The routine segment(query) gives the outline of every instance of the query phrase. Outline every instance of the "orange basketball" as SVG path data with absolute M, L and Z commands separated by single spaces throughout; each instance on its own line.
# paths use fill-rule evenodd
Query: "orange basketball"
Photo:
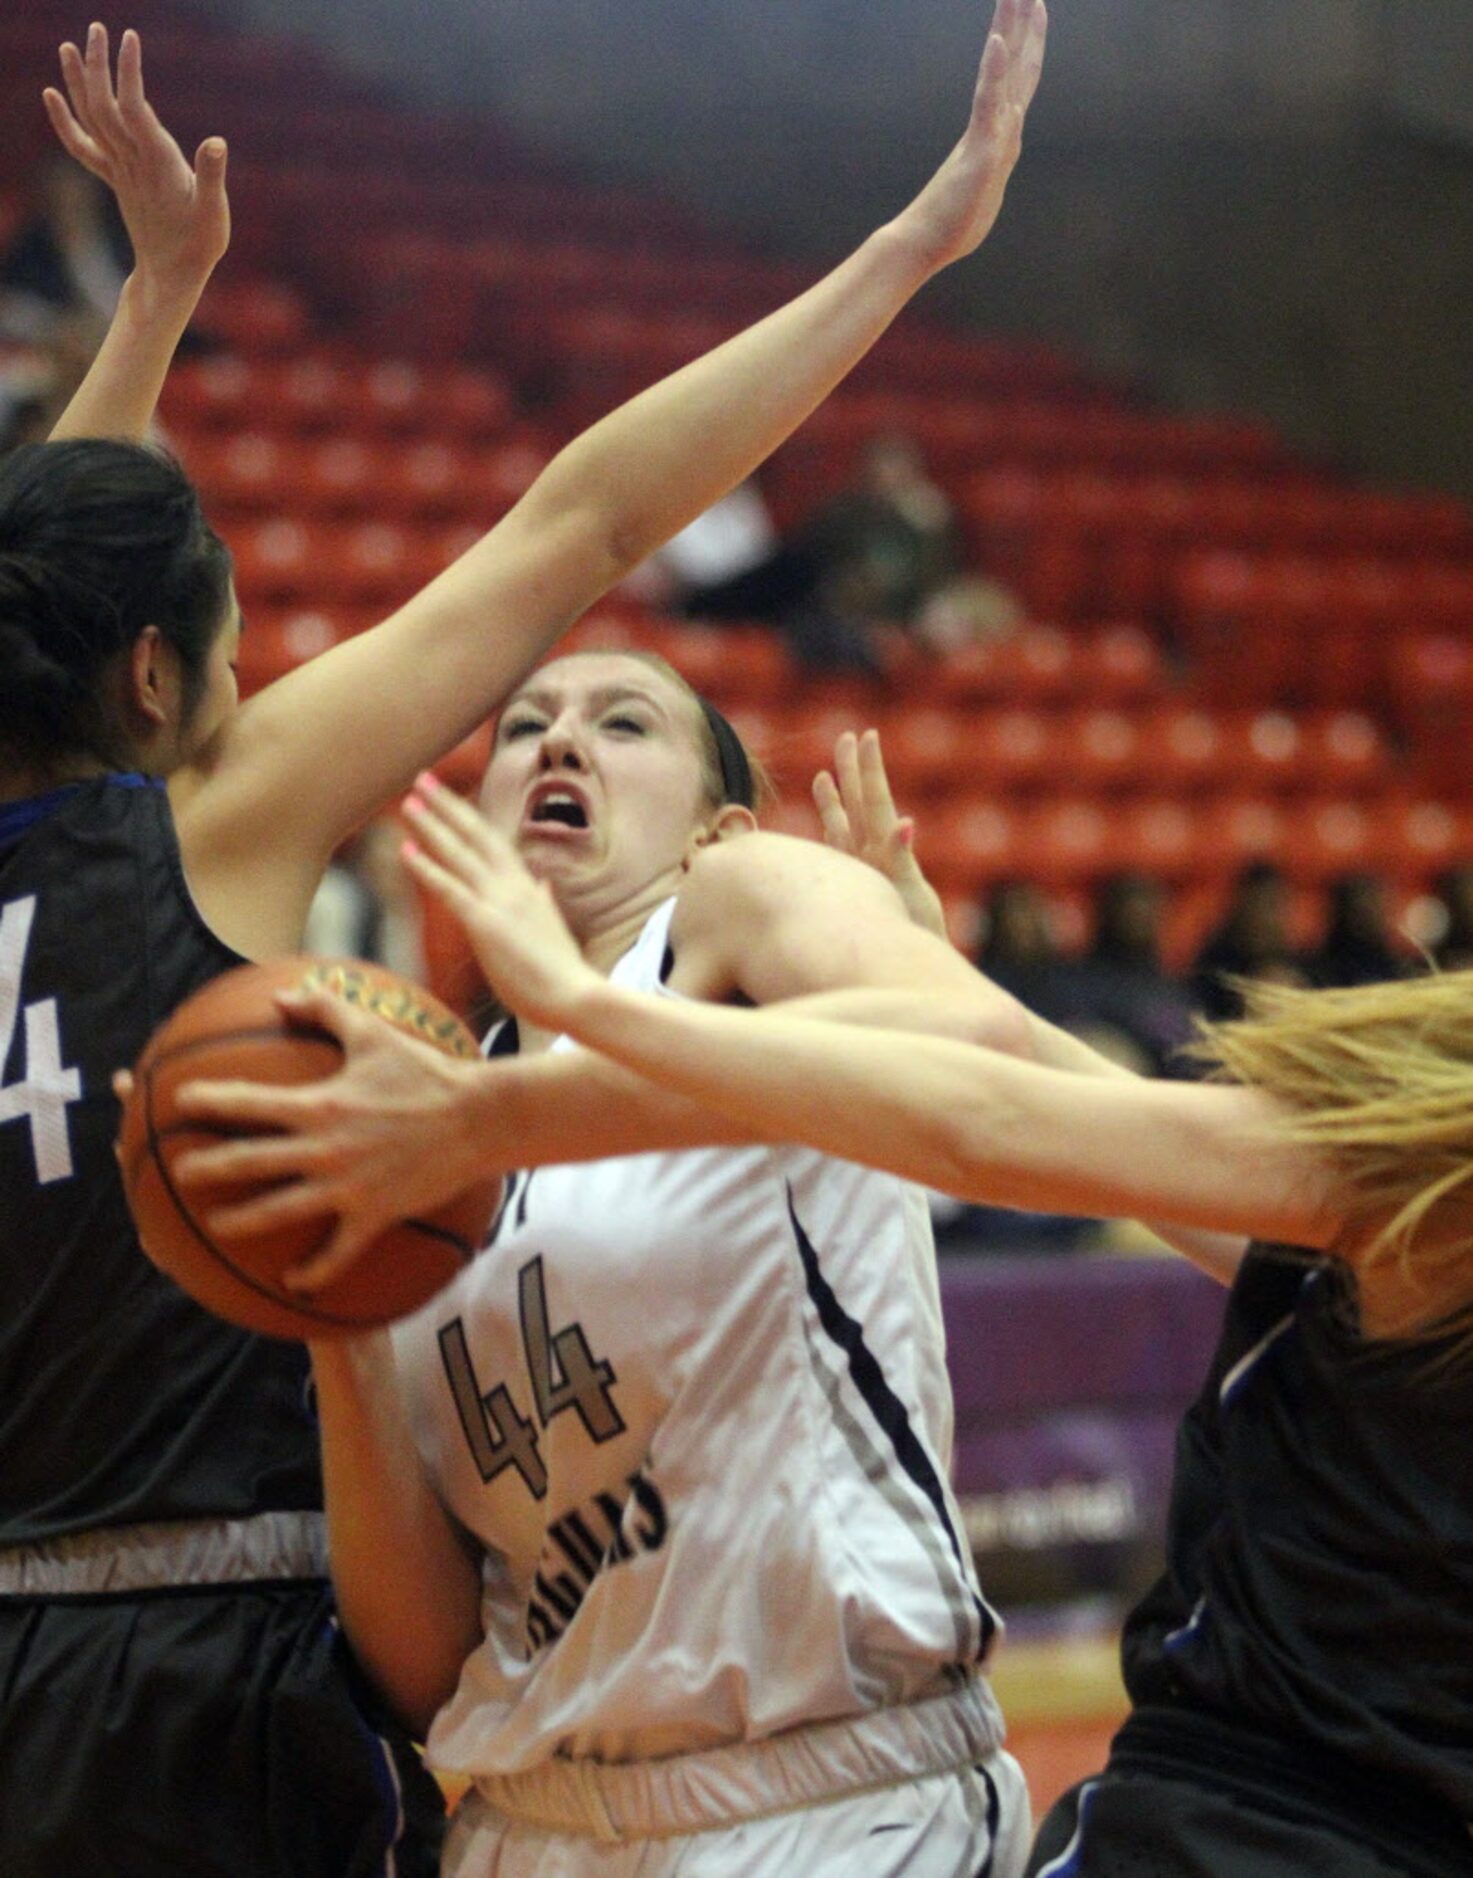
M 185 1197 L 171 1178 L 176 1157 L 236 1132 L 177 1115 L 175 1093 L 187 1081 L 228 1078 L 290 1086 L 330 1076 L 342 1062 L 341 1045 L 326 1031 L 287 1022 L 273 1000 L 280 990 L 326 987 L 407 1033 L 458 1057 L 475 1058 L 476 1041 L 452 1011 L 424 990 L 384 968 L 355 961 L 294 957 L 239 967 L 212 981 L 177 1008 L 149 1041 L 135 1067 L 133 1092 L 124 1107 L 119 1142 L 125 1190 L 143 1246 L 153 1261 L 201 1305 L 246 1328 L 285 1338 L 325 1338 L 384 1324 L 415 1310 L 444 1286 L 474 1255 L 495 1216 L 503 1183 L 491 1177 L 425 1218 L 403 1219 L 372 1243 L 344 1274 L 310 1296 L 285 1289 L 281 1275 L 326 1243 L 335 1222 L 320 1218 L 248 1238 L 215 1241 L 201 1217 L 203 1211 L 249 1197 L 252 1189 L 221 1184 Z

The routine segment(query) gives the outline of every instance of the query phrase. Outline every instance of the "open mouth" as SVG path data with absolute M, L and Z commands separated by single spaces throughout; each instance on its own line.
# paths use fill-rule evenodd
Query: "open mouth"
M 587 829 L 588 818 L 584 805 L 568 793 L 554 792 L 543 796 L 533 806 L 529 819 L 533 825 L 555 824 L 574 829 Z

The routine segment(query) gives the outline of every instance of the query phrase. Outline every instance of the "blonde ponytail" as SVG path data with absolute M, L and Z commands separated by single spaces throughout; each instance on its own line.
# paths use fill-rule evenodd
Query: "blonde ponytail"
M 1345 1198 L 1343 1252 L 1363 1283 L 1374 1275 L 1383 1298 L 1392 1275 L 1405 1312 L 1389 1319 L 1378 1334 L 1407 1336 L 1461 1332 L 1473 1354 L 1473 969 L 1342 989 L 1309 991 L 1262 983 L 1242 985 L 1248 1015 L 1237 1022 L 1206 1028 L 1202 1048 L 1227 1078 L 1262 1089 L 1284 1106 L 1287 1136 L 1317 1150 L 1339 1171 Z

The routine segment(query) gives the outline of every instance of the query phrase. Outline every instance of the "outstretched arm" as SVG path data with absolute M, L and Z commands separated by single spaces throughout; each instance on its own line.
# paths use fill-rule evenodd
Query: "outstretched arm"
M 172 793 L 196 893 L 216 929 L 246 952 L 288 946 L 323 859 L 345 832 L 475 727 L 565 628 L 627 571 L 748 474 L 797 427 L 869 349 L 922 284 L 981 243 L 994 222 L 1020 148 L 1022 122 L 1041 66 L 1046 23 L 1043 0 L 998 0 L 967 127 L 958 144 L 915 200 L 808 293 L 616 411 L 563 451 L 498 527 L 384 624 L 304 665 L 248 702 Z
M 146 438 L 172 357 L 214 267 L 228 246 L 230 223 L 225 186 L 226 146 L 218 136 L 202 144 L 191 166 L 144 96 L 139 36 L 130 29 L 122 35 L 113 84 L 106 29 L 97 23 L 88 30 L 85 55 L 69 41 L 59 49 L 66 96 L 49 86 L 42 95 L 55 133 L 67 153 L 113 189 L 133 248 L 134 267 L 123 286 L 117 310 L 91 368 L 52 431 L 52 440 L 103 436 L 141 441 Z
M 541 1028 L 566 1033 L 665 1086 L 752 1128 L 883 1168 L 963 1198 L 1035 1210 L 1149 1219 L 1322 1247 L 1334 1240 L 1341 1204 L 1335 1172 L 1317 1153 L 1284 1140 L 1275 1104 L 1255 1090 L 1097 1075 L 1050 1068 L 949 1039 L 869 1031 L 794 1016 L 781 1006 L 746 1012 L 637 994 L 609 984 L 582 959 L 545 886 L 533 881 L 508 843 L 447 790 L 433 790 L 412 809 L 422 843 L 408 858 L 414 871 L 460 918 L 502 999 Z

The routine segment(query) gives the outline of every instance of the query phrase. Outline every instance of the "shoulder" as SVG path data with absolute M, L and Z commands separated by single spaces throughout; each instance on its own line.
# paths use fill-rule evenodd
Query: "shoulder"
M 755 929 L 779 919 L 874 913 L 905 921 L 904 907 L 894 887 L 872 868 L 811 840 L 760 830 L 736 835 L 702 849 L 690 866 L 680 892 L 672 929 L 672 939 L 688 938 L 705 931 L 738 927 L 750 936 Z

